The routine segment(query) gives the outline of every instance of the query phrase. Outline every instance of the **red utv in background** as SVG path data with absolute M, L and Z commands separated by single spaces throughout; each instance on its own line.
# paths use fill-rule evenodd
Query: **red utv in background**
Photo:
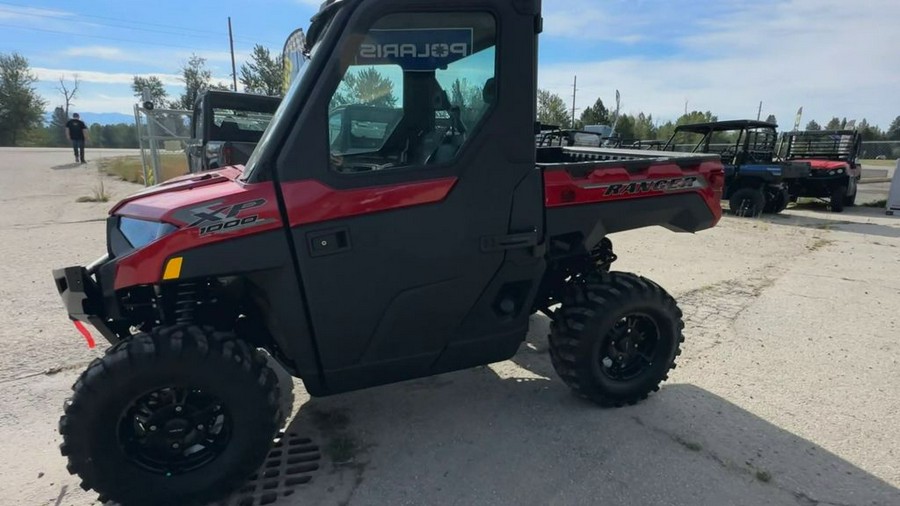
M 835 131 L 796 131 L 783 134 L 781 146 L 781 156 L 788 161 L 809 162 L 811 169 L 809 177 L 792 181 L 789 186 L 790 200 L 795 201 L 800 197 L 823 198 L 829 199 L 832 212 L 843 212 L 845 207 L 855 205 L 858 183 L 861 177 L 861 166 L 858 160 L 863 137 L 855 130 L 839 130 Z

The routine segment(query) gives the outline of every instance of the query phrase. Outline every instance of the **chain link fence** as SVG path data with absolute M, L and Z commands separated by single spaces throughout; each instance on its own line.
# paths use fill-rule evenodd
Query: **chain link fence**
M 136 104 L 134 112 L 141 154 L 141 159 L 143 174 L 143 183 L 148 186 L 188 173 L 188 166 L 186 146 L 190 139 L 191 111 L 168 109 L 148 109 Z
M 895 160 L 900 159 L 900 141 L 867 141 L 862 143 L 862 149 L 861 158 L 865 160 Z

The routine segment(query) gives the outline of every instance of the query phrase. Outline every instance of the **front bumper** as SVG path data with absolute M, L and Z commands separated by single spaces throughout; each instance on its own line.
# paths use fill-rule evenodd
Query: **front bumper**
M 119 341 L 117 334 L 110 328 L 104 311 L 102 291 L 100 285 L 93 277 L 105 258 L 86 267 L 76 266 L 53 270 L 53 275 L 56 286 L 70 319 L 88 323 L 95 327 L 103 336 L 107 340 L 113 344 Z

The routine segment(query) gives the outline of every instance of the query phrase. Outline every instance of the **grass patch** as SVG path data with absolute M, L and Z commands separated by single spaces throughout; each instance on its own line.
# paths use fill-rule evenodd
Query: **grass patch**
M 100 170 L 110 175 L 132 183 L 145 184 L 140 156 L 128 156 L 103 159 L 99 163 Z M 187 157 L 183 154 L 162 154 L 160 157 L 162 182 L 188 173 Z M 148 161 L 148 168 L 152 180 L 152 170 Z
M 874 166 L 889 167 L 896 167 L 897 163 L 897 160 L 882 160 L 869 159 L 861 161 L 862 165 Z
M 109 193 L 106 191 L 102 176 L 98 181 L 98 185 L 93 188 L 91 196 L 83 196 L 76 199 L 76 203 L 104 203 L 109 201 L 111 197 Z
M 877 208 L 886 208 L 887 204 L 887 200 L 885 199 L 881 199 L 883 200 L 871 201 L 873 202 L 868 202 L 861 204 L 862 207 Z

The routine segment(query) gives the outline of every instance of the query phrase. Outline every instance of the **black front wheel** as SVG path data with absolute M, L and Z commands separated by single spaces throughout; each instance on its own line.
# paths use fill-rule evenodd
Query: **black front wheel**
M 851 194 L 846 196 L 844 200 L 845 207 L 853 207 L 856 205 L 856 201 L 858 190 L 858 183 L 855 178 L 851 178 L 850 183 L 850 190 Z
M 684 340 L 682 314 L 673 298 L 660 287 L 651 281 L 633 274 L 613 272 L 586 276 L 571 282 L 568 294 L 551 327 L 550 340 L 551 360 L 558 374 L 575 393 L 602 406 L 622 406 L 636 403 L 658 389 L 661 382 L 667 379 L 668 372 L 675 367 L 675 359 L 681 353 L 680 346 Z
M 841 213 L 844 211 L 845 207 L 848 190 L 847 186 L 837 186 L 832 191 L 830 201 L 830 207 L 832 212 Z
M 68 470 L 82 479 L 82 488 L 95 490 L 103 501 L 111 500 L 123 504 L 201 504 L 221 498 L 242 484 L 261 464 L 271 445 L 281 419 L 278 380 L 267 364 L 265 356 L 231 334 L 195 327 L 170 327 L 139 334 L 111 348 L 104 357 L 93 361 L 73 387 L 74 395 L 67 403 L 58 428 L 64 439 L 60 449 L 69 462 Z

